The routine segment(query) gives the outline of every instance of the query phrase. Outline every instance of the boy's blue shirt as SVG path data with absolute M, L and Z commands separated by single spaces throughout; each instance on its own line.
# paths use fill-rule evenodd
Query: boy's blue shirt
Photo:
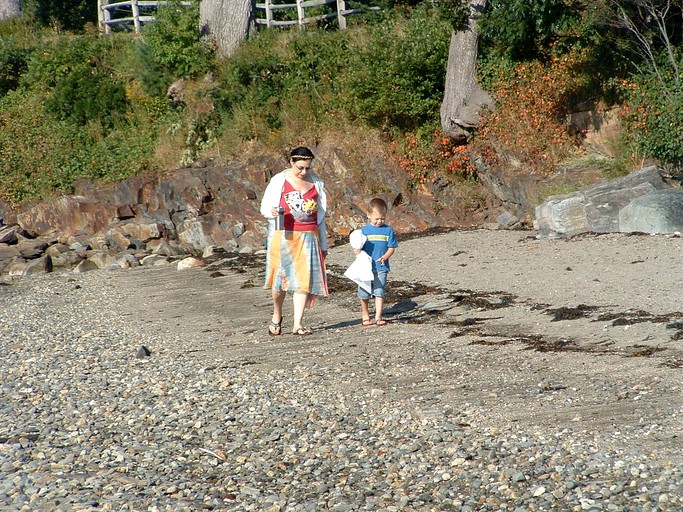
M 368 238 L 363 247 L 363 251 L 370 255 L 373 262 L 374 270 L 386 272 L 390 270 L 389 259 L 382 265 L 376 260 L 385 254 L 388 248 L 394 248 L 398 247 L 397 240 L 394 231 L 390 226 L 384 225 L 377 227 L 369 224 L 362 227 L 361 232 Z

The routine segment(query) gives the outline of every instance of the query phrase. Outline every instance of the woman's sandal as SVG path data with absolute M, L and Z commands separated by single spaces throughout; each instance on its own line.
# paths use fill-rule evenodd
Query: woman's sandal
M 382 319 L 378 319 L 377 321 L 376 319 L 376 326 L 378 326 L 378 327 L 387 325 L 387 323 L 386 321 Z
M 292 332 L 293 335 L 300 336 L 306 336 L 312 334 L 312 331 L 308 328 L 304 327 L 300 327 Z
M 272 321 L 271 321 L 269 326 L 268 328 L 268 332 L 270 336 L 276 336 L 281 335 L 282 331 L 282 317 L 279 323 L 276 323 Z
M 365 327 L 369 327 L 375 325 L 375 323 L 369 318 L 365 319 L 362 319 L 362 326 Z

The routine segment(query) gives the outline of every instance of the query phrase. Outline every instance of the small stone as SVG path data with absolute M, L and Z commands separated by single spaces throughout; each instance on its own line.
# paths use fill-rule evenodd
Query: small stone
M 83 260 L 79 262 L 73 270 L 74 273 L 83 273 L 92 271 L 99 270 L 99 267 L 93 262 L 89 260 Z
M 141 359 L 151 356 L 151 353 L 149 349 L 143 345 L 144 346 L 141 346 L 136 354 L 136 358 Z
M 202 267 L 205 265 L 203 261 L 197 258 L 189 257 L 179 261 L 177 266 L 177 270 L 183 270 Z
M 538 497 L 542 495 L 546 492 L 546 488 L 542 486 L 540 486 L 534 490 L 533 495 L 534 497 Z

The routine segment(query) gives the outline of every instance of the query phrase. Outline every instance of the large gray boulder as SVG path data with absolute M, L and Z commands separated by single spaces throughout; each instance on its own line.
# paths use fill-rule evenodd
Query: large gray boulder
M 619 219 L 620 231 L 627 232 L 666 233 L 683 232 L 683 190 L 676 189 L 653 191 L 635 199 L 619 212 Z
M 570 236 L 585 232 L 595 232 L 599 233 L 640 231 L 649 232 L 670 232 L 638 229 L 630 229 L 630 224 L 625 222 L 622 230 L 620 213 L 636 199 L 645 197 L 639 204 L 640 211 L 657 196 L 653 192 L 675 190 L 662 177 L 657 167 L 652 166 L 641 169 L 629 175 L 597 184 L 571 194 L 560 196 L 551 196 L 542 204 L 536 208 L 536 218 L 534 225 L 541 236 L 565 235 Z M 666 222 L 658 222 L 657 225 L 665 226 Z M 661 208 L 655 211 L 663 212 Z

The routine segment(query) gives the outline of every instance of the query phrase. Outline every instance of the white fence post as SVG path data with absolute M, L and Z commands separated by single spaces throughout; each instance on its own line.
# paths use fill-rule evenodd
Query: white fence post
M 297 11 L 298 15 L 298 26 L 300 30 L 302 29 L 304 25 L 305 15 L 304 8 L 302 4 L 302 0 L 296 0 Z
M 104 32 L 106 36 L 109 35 L 111 31 L 111 27 L 107 22 L 111 20 L 111 15 L 109 9 L 103 8 L 108 4 L 108 0 L 98 0 L 98 16 L 99 28 L 100 32 Z
M 141 29 L 140 16 L 138 2 L 138 0 L 132 0 L 131 2 L 132 14 L 134 19 L 133 20 L 135 31 L 137 33 L 139 33 Z
M 345 0 L 337 0 L 337 13 L 338 25 L 340 29 L 346 29 L 346 19 L 343 13 L 346 9 L 345 2 Z
M 266 21 L 266 25 L 269 29 L 272 25 L 273 17 L 272 9 L 271 8 L 271 0 L 265 0 Z

